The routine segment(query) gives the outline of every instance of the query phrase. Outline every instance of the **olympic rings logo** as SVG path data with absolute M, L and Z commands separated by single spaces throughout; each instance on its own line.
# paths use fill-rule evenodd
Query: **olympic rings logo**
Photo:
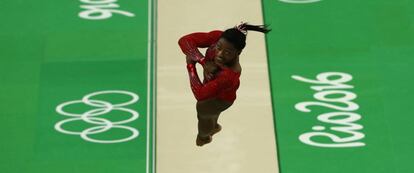
M 139 131 L 134 128 L 122 125 L 123 124 L 131 122 L 135 120 L 139 117 L 139 113 L 131 109 L 125 108 L 123 107 L 133 104 L 139 100 L 139 96 L 131 92 L 118 90 L 109 90 L 105 91 L 101 91 L 92 93 L 84 96 L 81 100 L 77 100 L 65 102 L 57 106 L 56 109 L 57 113 L 65 116 L 74 117 L 60 121 L 55 124 L 55 129 L 59 132 L 70 135 L 80 135 L 81 138 L 87 141 L 95 143 L 119 143 L 129 141 L 139 136 Z M 92 139 L 90 135 L 101 133 L 108 131 L 113 128 L 127 130 L 133 133 L 128 137 L 122 139 L 106 140 Z M 109 102 L 101 100 L 92 99 L 92 97 L 106 94 L 121 94 L 130 96 L 132 99 L 126 102 L 117 104 L 113 104 Z M 106 119 L 98 117 L 98 116 L 106 114 L 114 110 L 121 111 L 130 113 L 132 115 L 129 119 L 115 122 L 112 122 Z M 85 129 L 79 132 L 77 131 L 70 131 L 62 128 L 63 125 L 70 122 L 74 122 L 75 121 L 83 121 L 92 124 L 96 125 L 96 126 Z M 64 108 L 67 106 L 80 103 L 98 108 L 87 111 L 81 114 L 71 113 L 64 111 Z

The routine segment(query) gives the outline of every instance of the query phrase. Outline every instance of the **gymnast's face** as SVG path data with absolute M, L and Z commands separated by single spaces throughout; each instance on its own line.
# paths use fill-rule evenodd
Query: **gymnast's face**
M 221 65 L 229 65 L 233 64 L 238 57 L 241 51 L 237 50 L 232 44 L 225 39 L 221 38 L 217 43 L 215 47 L 216 52 L 216 56 L 214 60 L 216 64 Z

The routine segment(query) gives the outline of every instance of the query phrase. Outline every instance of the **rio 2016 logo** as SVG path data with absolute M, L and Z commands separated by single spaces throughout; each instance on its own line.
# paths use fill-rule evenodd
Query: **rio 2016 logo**
M 329 125 L 336 125 L 329 129 L 335 132 L 339 132 L 341 136 L 324 131 L 327 130 L 325 126 L 313 126 L 312 129 L 314 131 L 305 133 L 299 136 L 299 140 L 304 143 L 313 146 L 334 148 L 357 147 L 361 147 L 366 145 L 365 143 L 360 141 L 366 136 L 358 130 L 364 129 L 362 125 L 356 123 L 362 116 L 355 112 L 359 109 L 359 105 L 352 101 L 358 96 L 354 93 L 345 89 L 352 89 L 355 87 L 345 83 L 352 80 L 352 76 L 350 74 L 339 72 L 325 72 L 317 75 L 316 80 L 312 79 L 308 79 L 297 75 L 293 75 L 292 78 L 302 82 L 314 84 L 310 88 L 318 92 L 314 94 L 314 98 L 318 101 L 311 101 L 301 102 L 295 105 L 295 108 L 299 111 L 308 113 L 312 111 L 309 107 L 316 106 L 331 109 L 335 111 L 322 114 L 317 117 L 319 121 Z M 323 138 L 327 138 L 332 142 L 330 143 L 318 142 L 314 140 L 316 138 L 320 139 Z M 336 95 L 341 95 L 341 97 L 332 98 Z M 340 107 L 336 104 L 345 105 Z M 349 137 L 340 137 L 345 135 Z
M 86 141 L 96 143 L 102 143 L 106 144 L 113 143 L 120 143 L 129 141 L 139 136 L 139 131 L 135 128 L 123 125 L 124 124 L 132 122 L 139 118 L 139 113 L 132 109 L 126 108 L 124 107 L 133 104 L 139 100 L 139 96 L 134 93 L 128 91 L 116 90 L 108 90 L 106 91 L 100 91 L 85 95 L 82 99 L 78 100 L 69 101 L 59 104 L 56 108 L 56 112 L 69 118 L 60 121 L 55 124 L 55 129 L 59 132 L 64 134 L 73 135 L 77 135 Z M 129 136 L 121 139 L 104 139 L 106 140 L 92 138 L 91 135 L 102 134 L 112 129 L 120 129 L 126 131 L 130 134 Z M 125 95 L 131 97 L 130 100 L 123 103 L 114 104 L 106 100 L 99 100 L 93 98 L 99 95 L 104 95 L 109 94 Z M 77 104 L 82 104 L 94 107 L 96 108 L 79 114 L 66 111 L 65 112 L 65 108 Z M 82 121 L 91 124 L 95 126 L 81 130 L 68 130 L 64 128 L 65 124 L 76 122 L 78 123 L 82 123 Z M 121 114 L 115 114 L 115 116 L 120 117 L 125 116 L 125 113 L 130 114 L 129 119 L 113 122 L 102 117 L 114 111 L 119 111 L 124 112 Z M 105 135 L 111 136 L 109 132 Z
M 116 9 L 120 7 L 117 3 L 116 5 L 117 0 L 79 0 L 82 2 L 88 5 L 81 5 L 80 7 L 85 10 L 79 13 L 79 17 L 84 19 L 91 20 L 103 20 L 112 17 L 113 13 L 115 13 L 123 15 L 128 17 L 132 17 L 136 16 L 133 13 Z

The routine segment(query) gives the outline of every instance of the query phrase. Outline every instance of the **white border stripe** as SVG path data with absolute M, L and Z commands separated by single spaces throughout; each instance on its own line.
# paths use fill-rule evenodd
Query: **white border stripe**
M 148 72 L 147 81 L 147 141 L 146 162 L 146 173 L 149 173 L 149 161 L 150 161 L 149 157 L 150 151 L 149 152 L 150 132 L 150 128 L 149 130 L 150 124 L 150 101 L 151 97 L 150 96 L 151 90 L 150 86 L 151 78 L 151 31 L 152 33 L 151 18 L 152 13 L 151 4 L 151 0 L 148 0 L 148 43 L 147 48 L 148 46 L 147 55 L 147 74 Z
M 157 5 L 158 0 L 153 0 L 153 18 L 152 16 L 153 22 L 153 59 L 154 57 L 153 65 L 153 69 L 154 73 L 153 74 L 153 107 L 153 132 L 152 130 L 153 136 L 153 146 L 152 150 L 153 152 L 152 163 L 153 171 L 151 172 L 155 173 L 156 171 L 156 136 L 157 138 L 156 131 L 156 120 L 157 122 L 156 116 L 157 108 L 156 110 L 157 84 L 157 40 L 158 32 L 157 34 L 158 15 L 157 17 L 158 3 Z
M 153 29 L 152 36 L 152 42 L 153 50 L 152 48 L 153 58 L 153 64 L 152 68 L 153 72 L 153 99 L 153 107 L 152 112 L 153 110 L 152 123 L 153 127 L 152 136 L 153 134 L 152 143 L 152 172 L 155 173 L 156 171 L 156 155 L 155 150 L 156 146 L 156 95 L 157 89 L 156 91 L 157 83 L 156 73 L 157 71 L 156 66 L 157 60 L 156 62 L 157 54 L 157 49 L 156 45 L 157 37 L 157 31 L 156 33 L 157 27 L 157 0 L 153 0 L 152 9 L 153 16 L 152 17 L 152 22 L 153 26 L 152 31 Z

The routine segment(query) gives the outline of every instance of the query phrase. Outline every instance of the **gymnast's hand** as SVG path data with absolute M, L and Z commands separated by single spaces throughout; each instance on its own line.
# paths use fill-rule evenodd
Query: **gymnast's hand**
M 193 60 L 192 59 L 192 58 L 188 56 L 186 56 L 186 63 L 189 64 L 194 64 L 197 62 Z
M 206 61 L 203 67 L 204 69 L 204 77 L 208 80 L 210 80 L 214 78 L 215 74 L 219 71 L 219 67 L 212 61 Z

